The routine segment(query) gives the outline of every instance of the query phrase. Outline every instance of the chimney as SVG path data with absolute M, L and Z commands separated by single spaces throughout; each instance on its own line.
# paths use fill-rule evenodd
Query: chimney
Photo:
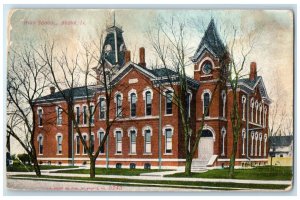
M 55 88 L 56 87 L 52 86 L 50 88 L 50 94 L 54 94 L 55 92 Z
M 145 58 L 145 49 L 146 48 L 142 47 L 140 48 L 139 49 L 139 56 L 140 60 L 139 65 L 144 66 L 142 67 L 146 67 Z
M 255 80 L 257 76 L 257 67 L 256 62 L 251 62 L 250 67 L 250 72 L 249 79 L 251 80 Z
M 131 52 L 128 50 L 126 50 L 125 53 L 125 63 L 132 61 L 131 60 Z

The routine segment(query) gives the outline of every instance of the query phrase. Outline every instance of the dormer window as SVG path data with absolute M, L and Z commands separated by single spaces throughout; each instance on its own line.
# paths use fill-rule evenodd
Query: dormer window
M 209 62 L 205 62 L 202 67 L 202 70 L 205 75 L 206 73 L 206 75 L 211 73 L 212 71 L 212 64 Z

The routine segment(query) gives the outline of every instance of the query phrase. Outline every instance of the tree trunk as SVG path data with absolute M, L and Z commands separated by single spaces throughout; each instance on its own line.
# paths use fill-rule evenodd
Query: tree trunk
M 187 155 L 185 167 L 185 174 L 188 176 L 192 175 L 191 174 L 192 159 L 191 153 L 190 155 Z
M 39 165 L 36 157 L 34 156 L 33 155 L 32 160 L 33 164 L 36 175 L 37 176 L 41 176 L 41 173 Z
M 93 158 L 90 158 L 90 178 L 95 178 L 95 160 L 97 159 Z
M 232 178 L 234 178 L 234 173 L 235 161 L 237 149 L 237 142 L 238 142 L 237 138 L 238 138 L 236 133 L 235 132 L 234 130 L 233 136 L 234 140 L 233 145 L 233 149 L 230 159 L 229 173 L 229 177 Z
M 10 134 L 7 134 L 6 139 L 6 147 L 8 152 L 10 153 Z

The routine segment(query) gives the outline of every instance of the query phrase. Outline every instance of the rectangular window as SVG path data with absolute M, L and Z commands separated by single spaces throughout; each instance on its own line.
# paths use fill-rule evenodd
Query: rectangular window
M 87 124 L 87 106 L 83 106 L 83 124 Z
M 122 153 L 122 138 L 121 131 L 117 131 L 116 134 L 116 153 Z
M 104 138 L 104 132 L 99 132 L 99 147 Z M 100 153 L 104 153 L 104 152 L 105 148 L 104 150 L 105 145 L 103 145 L 100 149 Z
M 148 91 L 146 93 L 146 115 L 151 115 L 152 107 L 151 93 Z
M 145 130 L 145 153 L 151 153 L 151 134 L 150 130 Z
M 43 154 L 43 138 L 41 135 L 39 138 L 39 154 Z
M 100 98 L 99 107 L 99 119 L 105 119 L 106 104 L 106 103 L 104 98 Z
M 80 154 L 80 138 L 78 134 L 76 137 L 76 154 Z
M 62 154 L 62 136 L 57 136 L 57 154 Z
M 191 98 L 190 100 L 191 94 L 188 93 L 186 96 L 186 117 L 190 117 L 190 104 Z
M 90 124 L 94 124 L 94 105 L 90 105 Z
M 83 144 L 83 154 L 87 154 L 87 150 Z M 86 145 L 87 136 L 85 135 L 84 134 L 83 139 Z
M 130 103 L 132 103 L 130 105 L 131 117 L 135 117 L 136 115 L 136 94 L 135 93 L 131 93 L 130 97 L 131 97 Z
M 80 108 L 78 107 L 76 107 L 76 123 L 79 124 L 80 122 Z
M 42 111 L 43 113 L 42 109 L 38 109 L 38 126 L 42 126 L 43 125 L 42 121 L 43 123 L 42 116 Z
M 58 107 L 57 110 L 57 125 L 62 125 L 62 110 L 63 112 L 62 108 Z
M 172 131 L 173 130 L 169 129 L 164 130 L 166 131 L 166 137 L 165 135 L 166 141 L 166 153 L 172 153 Z
M 95 142 L 94 138 L 95 140 L 94 135 L 91 135 L 91 145 L 90 143 L 91 146 L 90 147 L 93 154 L 94 152 L 94 140 Z
M 131 144 L 130 148 L 130 152 L 131 154 L 135 154 L 136 152 L 136 131 L 135 130 L 131 130 L 130 133 L 130 146 Z
M 171 91 L 167 91 L 166 94 L 166 114 L 172 114 L 172 92 Z
M 203 101 L 204 108 L 204 112 L 205 116 L 209 116 L 209 109 L 210 95 L 209 93 L 204 93 L 204 103 Z

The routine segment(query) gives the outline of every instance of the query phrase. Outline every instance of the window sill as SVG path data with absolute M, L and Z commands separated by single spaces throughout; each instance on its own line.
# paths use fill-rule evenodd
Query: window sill
M 80 155 L 82 154 L 77 154 L 77 153 L 74 155 Z
M 64 155 L 62 153 L 58 154 L 58 153 L 55 155 Z
M 124 155 L 121 153 L 116 153 L 113 155 Z
M 130 153 L 127 155 L 138 155 L 135 153 Z
M 104 153 L 99 153 L 99 155 L 107 155 Z
M 57 124 L 57 126 L 61 127 L 63 125 L 61 124 Z
M 152 153 L 143 153 L 143 155 L 152 155 Z
M 42 128 L 44 126 L 39 126 L 37 127 Z
M 173 153 L 165 153 L 162 155 L 173 155 Z
M 44 154 L 39 154 L 37 155 L 42 156 Z
M 168 117 L 169 116 L 173 116 L 173 114 L 167 114 L 163 115 Z

